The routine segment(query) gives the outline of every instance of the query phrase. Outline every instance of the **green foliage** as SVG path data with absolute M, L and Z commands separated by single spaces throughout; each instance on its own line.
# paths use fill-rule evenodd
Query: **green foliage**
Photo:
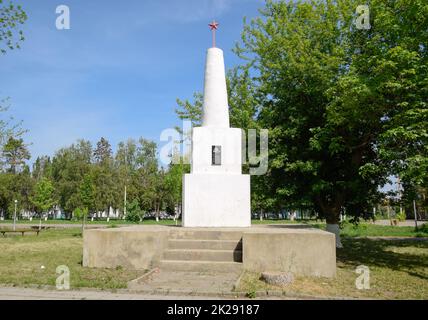
M 351 0 L 329 2 L 315 0 L 306 2 L 267 1 L 266 6 L 261 12 L 262 16 L 245 25 L 241 45 L 236 48 L 237 55 L 248 58 L 251 66 L 258 72 L 254 82 L 261 107 L 258 125 L 269 128 L 269 151 L 270 169 L 268 175 L 268 190 L 282 205 L 299 207 L 309 205 L 315 209 L 331 223 L 337 223 L 342 207 L 350 215 L 359 215 L 379 199 L 378 189 L 386 180 L 387 175 L 398 172 L 388 157 L 393 157 L 399 164 L 407 159 L 388 152 L 386 141 L 390 131 L 403 124 L 402 118 L 404 110 L 416 110 L 424 107 L 426 99 L 426 50 L 420 48 L 427 38 L 426 18 L 418 14 L 427 10 L 422 1 L 401 1 L 395 2 L 371 1 L 370 6 L 372 28 L 368 30 L 359 30 L 353 25 L 355 9 L 360 2 Z M 407 125 L 406 130 L 411 130 L 415 146 L 426 146 L 425 141 L 413 136 L 423 128 L 423 117 L 418 120 L 417 131 Z M 392 151 L 399 152 L 400 146 Z M 421 172 L 426 174 L 426 170 L 422 167 Z M 416 25 L 419 32 L 413 32 Z M 422 133 L 419 138 L 427 138 Z
M 54 188 L 51 181 L 46 178 L 43 178 L 35 185 L 34 196 L 32 199 L 32 201 L 36 209 L 38 209 L 40 213 L 45 213 L 52 208 L 55 203 L 54 196 Z
M 83 181 L 85 175 L 91 173 L 92 146 L 89 141 L 81 140 L 67 148 L 63 148 L 56 152 L 51 163 L 46 163 L 46 168 L 43 169 L 44 172 L 51 172 L 52 180 L 55 184 L 56 196 L 58 198 L 59 206 L 68 213 L 73 212 L 75 208 L 82 206 L 80 195 L 80 187 Z M 36 176 L 37 179 L 41 178 Z
M 425 234 L 428 234 L 428 223 L 423 224 L 422 226 L 418 227 L 417 231 Z
M 18 30 L 19 26 L 23 24 L 27 20 L 27 16 L 25 12 L 20 5 L 14 5 L 10 0 L 7 4 L 4 0 L 0 0 L 0 52 L 4 54 L 8 49 L 12 50 L 16 48 L 20 48 L 20 42 L 24 41 L 24 36 L 22 30 Z
M 127 221 L 136 222 L 140 222 L 144 217 L 144 212 L 140 207 L 139 203 L 137 199 L 134 199 L 132 202 L 127 205 L 127 210 L 126 219 Z
M 25 161 L 30 159 L 30 153 L 22 138 L 16 139 L 13 137 L 9 137 L 6 144 L 3 146 L 2 155 L 3 158 L 7 167 L 7 170 L 14 174 L 22 170 L 23 166 L 25 165 Z
M 15 123 L 13 117 L 6 117 L 6 114 L 10 107 L 9 102 L 9 98 L 4 99 L 0 99 L 0 150 L 1 152 L 4 145 L 11 136 L 17 139 L 23 135 L 27 131 L 22 129 L 21 122 Z M 0 170 L 2 167 L 4 160 L 0 162 Z
M 76 208 L 73 212 L 73 217 L 77 220 L 82 220 L 84 217 L 84 210 L 80 208 Z
M 83 179 L 83 181 L 81 185 L 80 186 L 80 200 L 86 211 L 93 209 L 94 205 L 95 193 L 95 186 L 93 181 L 93 177 L 89 174 L 86 174 Z
M 180 120 L 190 120 L 193 126 L 200 126 L 202 122 L 202 115 L 203 95 L 198 92 L 193 94 L 193 99 L 194 99 L 193 103 L 188 100 L 183 100 L 177 99 L 176 102 L 178 106 L 175 111 Z
M 397 221 L 405 221 L 406 219 L 406 214 L 404 210 L 402 211 L 397 213 L 395 217 L 397 217 L 395 218 L 399 220 Z

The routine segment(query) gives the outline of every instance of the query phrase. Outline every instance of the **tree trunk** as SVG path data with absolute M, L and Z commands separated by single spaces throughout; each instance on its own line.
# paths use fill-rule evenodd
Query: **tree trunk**
M 158 207 L 160 207 L 159 203 L 156 203 L 156 207 L 155 211 L 156 209 L 155 214 L 156 218 L 156 222 L 159 222 L 159 212 L 160 208 Z
M 330 232 L 335 234 L 336 248 L 344 248 L 341 242 L 340 233 L 339 220 L 340 222 L 340 210 L 342 206 L 341 195 L 336 195 L 334 201 L 325 204 L 318 196 L 317 201 L 322 212 L 326 218 L 326 231 Z
M 326 226 L 326 231 L 330 232 L 334 234 L 335 234 L 336 244 L 336 248 L 343 248 L 343 246 L 341 242 L 340 235 L 340 229 L 339 224 L 331 224 L 327 223 Z

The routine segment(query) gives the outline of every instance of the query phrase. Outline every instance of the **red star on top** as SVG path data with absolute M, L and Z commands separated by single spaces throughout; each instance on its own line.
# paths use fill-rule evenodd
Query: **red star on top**
M 212 31 L 213 43 L 213 47 L 215 47 L 215 32 L 218 28 L 218 24 L 219 25 L 214 19 L 211 23 L 209 23 L 210 30 Z
M 209 22 L 209 26 L 211 30 L 216 30 L 218 29 L 218 25 L 219 25 L 214 19 L 210 24 Z

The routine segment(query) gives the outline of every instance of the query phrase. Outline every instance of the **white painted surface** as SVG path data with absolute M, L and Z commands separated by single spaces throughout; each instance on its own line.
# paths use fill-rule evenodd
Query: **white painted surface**
M 223 50 L 216 48 L 209 48 L 207 54 L 205 73 L 203 113 L 202 127 L 192 129 L 192 138 L 191 173 L 184 176 L 183 181 L 183 219 L 182 226 L 187 227 L 247 227 L 251 226 L 250 189 L 250 175 L 242 175 L 242 129 L 229 128 L 229 119 L 225 73 L 224 69 Z M 212 146 L 221 146 L 221 165 L 212 165 Z
M 251 227 L 250 201 L 250 176 L 239 174 L 185 174 L 183 181 L 183 227 Z
M 202 127 L 213 126 L 229 128 L 229 117 L 227 93 L 223 52 L 220 48 L 209 48 L 207 51 L 205 71 L 204 86 L 203 113 Z
M 192 144 L 191 173 L 220 173 L 241 174 L 242 170 L 242 161 L 241 157 L 242 141 L 242 130 L 235 128 L 207 127 L 199 127 L 193 128 L 192 137 Z M 212 146 L 221 146 L 221 165 L 212 165 Z

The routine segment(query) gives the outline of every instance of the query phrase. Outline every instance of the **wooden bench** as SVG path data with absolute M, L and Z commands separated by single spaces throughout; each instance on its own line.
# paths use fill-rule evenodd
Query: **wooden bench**
M 28 232 L 35 232 L 37 235 L 38 236 L 40 231 L 42 231 L 39 229 L 32 228 L 30 229 L 15 229 L 17 230 L 9 229 L 0 229 L 0 234 L 1 232 L 4 237 L 6 233 L 21 233 L 23 237 L 25 233 Z

